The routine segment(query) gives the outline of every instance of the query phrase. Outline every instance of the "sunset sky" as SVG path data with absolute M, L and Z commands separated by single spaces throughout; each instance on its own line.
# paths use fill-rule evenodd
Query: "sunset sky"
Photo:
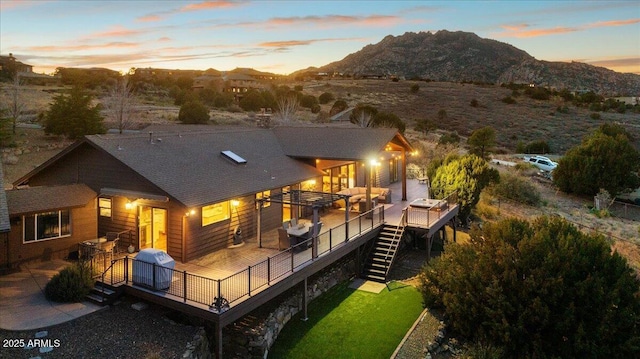
M 320 66 L 339 60 L 369 44 L 376 44 L 388 35 L 398 36 L 406 32 L 436 31 L 441 30 L 474 32 L 481 37 L 493 39 L 513 45 L 540 60 L 553 61 L 579 61 L 621 72 L 640 73 L 640 2 L 635 0 L 615 1 L 363 1 L 47 1 L 18 1 L 0 0 L 0 54 L 5 56 L 11 53 L 20 61 L 34 66 L 34 72 L 52 73 L 56 67 L 104 67 L 125 72 L 131 68 L 206 69 L 231 70 L 237 67 L 249 67 L 264 71 L 286 74 L 312 66 Z

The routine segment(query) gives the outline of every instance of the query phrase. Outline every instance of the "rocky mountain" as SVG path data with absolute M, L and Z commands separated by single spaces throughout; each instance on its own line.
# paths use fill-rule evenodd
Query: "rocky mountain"
M 397 77 L 428 79 L 436 81 L 461 82 L 508 83 L 532 83 L 557 89 L 588 90 L 607 95 L 636 96 L 640 93 L 640 75 L 615 72 L 611 70 L 582 63 L 574 62 L 569 63 L 540 61 L 514 46 L 494 40 L 481 38 L 473 33 L 441 30 L 435 33 L 427 32 L 413 33 L 409 32 L 399 36 L 388 36 L 378 43 L 369 45 L 339 61 L 334 62 L 317 69 L 318 72 L 332 73 L 337 72 L 358 77 L 399 76 Z

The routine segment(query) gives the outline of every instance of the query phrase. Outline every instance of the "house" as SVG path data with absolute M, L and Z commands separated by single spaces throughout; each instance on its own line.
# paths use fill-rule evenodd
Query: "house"
M 96 238 L 97 225 L 96 218 L 96 203 L 97 193 L 92 190 L 84 184 L 71 184 L 69 185 L 46 186 L 7 190 L 6 196 L 10 226 L 10 230 L 5 250 L 0 257 L 0 265 L 10 268 L 14 268 L 24 262 L 39 260 L 64 259 L 78 250 L 78 243 L 84 240 Z
M 15 71 L 17 73 L 33 73 L 33 66 L 21 62 L 16 60 L 16 59 L 11 52 L 8 56 L 0 56 L 0 70 L 5 70 L 11 72 Z
M 92 135 L 78 141 L 15 182 L 14 187 L 48 188 L 52 197 L 71 197 L 58 190 L 62 186 L 87 188 L 95 193 L 94 216 L 98 218 L 94 233 L 85 233 L 89 238 L 102 237 L 108 232 L 128 233 L 124 243 L 137 249 L 154 248 L 164 250 L 176 260 L 186 262 L 232 245 L 236 234 L 240 232 L 244 236 L 256 236 L 258 228 L 274 229 L 302 209 L 282 203 L 272 203 L 260 207 L 260 227 L 257 223 L 257 201 L 295 189 L 336 193 L 345 188 L 364 185 L 368 178 L 381 186 L 400 179 L 406 152 L 412 149 L 405 138 L 394 129 L 377 129 L 330 127 L 281 127 L 273 129 L 249 128 L 220 128 L 208 126 L 182 126 L 155 126 L 146 133 L 118 135 Z M 55 208 L 77 207 L 90 197 L 88 190 L 82 200 L 57 203 Z M 55 209 L 51 208 L 22 208 L 14 214 Z M 372 159 L 376 164 L 371 173 L 365 170 Z M 15 199 L 10 194 L 9 209 Z M 72 213 L 71 223 L 76 223 Z
M 8 208 L 4 186 L 4 177 L 2 165 L 0 165 L 0 242 L 2 250 L 0 250 L 0 271 L 4 271 L 9 267 L 7 258 L 9 258 L 9 242 L 10 222 Z

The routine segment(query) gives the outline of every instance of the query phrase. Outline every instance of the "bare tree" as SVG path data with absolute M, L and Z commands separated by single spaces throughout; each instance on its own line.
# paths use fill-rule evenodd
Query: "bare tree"
M 295 115 L 298 110 L 300 106 L 298 99 L 295 95 L 287 95 L 281 96 L 277 99 L 278 110 L 276 114 L 276 119 L 281 123 L 290 123 L 295 119 Z
M 107 97 L 103 101 L 103 105 L 105 109 L 106 115 L 109 119 L 117 124 L 119 133 L 122 134 L 124 129 L 128 128 L 131 124 L 131 117 L 136 98 L 127 74 L 118 80 L 115 85 L 111 88 Z
M 20 79 L 20 75 L 16 73 L 13 79 L 13 81 L 8 87 L 6 103 L 1 107 L 6 107 L 6 112 L 11 120 L 12 124 L 12 132 L 15 136 L 17 123 L 21 117 L 26 107 L 26 102 L 23 95 L 23 84 Z

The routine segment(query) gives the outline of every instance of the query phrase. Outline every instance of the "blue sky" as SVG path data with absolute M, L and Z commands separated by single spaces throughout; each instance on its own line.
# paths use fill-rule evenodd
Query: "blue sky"
M 621 1 L 510 1 L 506 0 L 486 1 L 142 1 L 22 1 L 0 0 L 0 55 L 12 53 L 21 61 L 33 65 L 36 72 L 52 73 L 56 67 L 104 67 L 122 71 L 132 68 L 205 69 L 212 68 L 223 71 L 243 66 L 284 75 L 311 66 L 320 66 L 339 60 L 369 44 L 375 44 L 388 35 L 398 36 L 406 32 L 436 31 L 441 30 L 473 32 L 482 37 L 505 42 L 525 51 L 539 60 L 584 62 L 622 72 L 640 73 L 640 1 L 625 0 Z

